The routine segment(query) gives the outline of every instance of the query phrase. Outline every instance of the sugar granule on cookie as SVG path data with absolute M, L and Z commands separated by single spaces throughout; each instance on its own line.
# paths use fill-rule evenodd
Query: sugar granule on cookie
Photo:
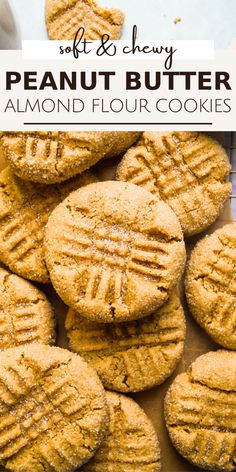
M 11 271 L 27 279 L 39 282 L 46 283 L 50 281 L 44 258 L 43 242 L 45 226 L 52 210 L 72 191 L 83 185 L 96 181 L 95 177 L 91 173 L 87 172 L 78 177 L 59 185 L 47 186 L 24 181 L 13 174 L 10 168 L 6 167 L 0 174 L 0 261 L 11 269 Z
M 1 391 L 0 414 L 1 427 L 0 434 L 0 464 L 13 472 L 42 472 L 42 470 L 66 472 L 73 472 L 91 458 L 102 443 L 108 425 L 107 408 L 105 392 L 97 375 L 80 357 L 64 349 L 37 344 L 10 349 L 0 352 L 0 369 Z
M 137 132 L 61 132 L 38 131 L 40 132 L 11 132 L 3 133 L 1 140 L 2 147 L 4 151 L 6 160 L 10 165 L 15 174 L 23 179 L 44 184 L 52 184 L 64 181 L 86 170 L 103 158 L 113 157 L 123 153 L 140 137 L 141 133 Z
M 210 352 L 199 357 L 189 368 L 186 373 L 178 375 L 169 389 L 165 399 L 165 415 L 167 428 L 171 439 L 178 452 L 193 464 L 205 470 L 234 472 L 235 468 L 236 425 L 235 420 L 236 390 L 236 353 L 232 351 L 220 350 L 215 352 Z
M 193 250 L 188 264 L 185 282 L 186 294 L 189 308 L 195 319 L 214 341 L 226 348 L 236 350 L 236 273 L 235 269 L 236 263 L 236 223 L 231 223 L 226 225 L 200 240 Z
M 141 140 L 136 147 L 130 148 L 123 158 L 117 170 L 117 179 L 130 182 L 143 187 L 166 202 L 171 207 L 178 217 L 185 235 L 190 236 L 203 231 L 213 223 L 219 215 L 231 191 L 231 184 L 228 180 L 230 165 L 227 155 L 223 147 L 216 141 L 204 133 L 192 132 L 145 132 Z
M 160 472 L 161 468 L 160 448 L 158 439 L 152 423 L 141 408 L 134 400 L 123 395 L 107 392 L 106 395 L 109 412 L 109 427 L 108 432 L 101 446 L 93 458 L 86 464 L 82 467 L 81 472 Z
M 135 392 L 144 390 L 163 383 L 172 373 L 176 367 L 183 353 L 185 334 L 186 329 L 183 309 L 178 295 L 174 292 L 165 304 L 150 316 L 131 322 L 111 324 L 102 324 L 89 321 L 79 315 L 71 309 L 68 312 L 65 324 L 70 348 L 82 356 L 98 373 L 104 385 L 107 389 L 125 392 Z
M 32 343 L 53 344 L 55 340 L 55 322 L 53 308 L 42 291 L 35 287 L 29 282 L 9 272 L 4 269 L 0 268 L 0 350 L 14 347 L 19 345 Z
M 150 314 L 167 300 L 169 295 L 181 276 L 185 262 L 185 248 L 182 231 L 178 219 L 169 206 L 138 186 L 123 182 L 107 181 L 94 183 L 70 194 L 68 198 L 54 210 L 48 221 L 44 243 L 46 263 L 55 289 L 66 304 L 70 306 L 82 316 L 98 322 L 119 322 L 137 319 Z

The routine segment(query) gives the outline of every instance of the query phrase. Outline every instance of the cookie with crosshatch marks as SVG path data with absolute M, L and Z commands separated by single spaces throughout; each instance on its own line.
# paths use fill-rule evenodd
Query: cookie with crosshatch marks
M 34 343 L 53 344 L 55 340 L 55 322 L 52 308 L 44 293 L 27 281 L 9 272 L 4 269 L 0 268 L 0 350 L 24 344 Z
M 205 237 L 197 244 L 192 253 L 188 265 L 185 283 L 187 300 L 191 312 L 196 320 L 200 325 L 216 342 L 227 348 L 236 350 L 236 273 L 235 269 L 236 265 L 236 223 L 232 223 L 224 226 L 213 233 Z
M 189 368 L 186 373 L 178 375 L 172 384 L 165 398 L 165 415 L 167 427 L 172 441 L 178 452 L 193 464 L 206 470 L 234 472 L 235 466 L 236 427 L 235 418 L 236 392 L 236 353 L 232 351 L 220 350 L 215 352 L 210 352 L 199 357 Z
M 14 175 L 10 168 L 8 167 L 0 173 L 0 261 L 11 269 L 11 271 L 25 278 L 40 282 L 45 283 L 50 281 L 44 258 L 43 244 L 44 230 L 50 213 L 71 191 L 83 185 L 96 181 L 95 177 L 91 174 L 87 172 L 78 177 L 59 185 L 47 186 L 24 181 Z
M 49 218 L 45 235 L 45 257 L 51 280 L 55 289 L 66 304 L 70 306 L 82 316 L 98 322 L 119 322 L 137 319 L 150 314 L 166 301 L 172 288 L 176 285 L 184 267 L 185 259 L 185 247 L 179 222 L 173 211 L 164 203 L 145 190 L 128 183 L 108 181 L 94 183 L 69 195 L 53 212 Z
M 152 423 L 137 403 L 132 399 L 124 395 L 108 392 L 106 394 L 109 412 L 109 427 L 108 432 L 101 446 L 93 458 L 82 467 L 81 472 L 158 472 L 161 470 L 160 449 L 158 439 Z
M 88 40 L 100 40 L 104 34 L 109 35 L 110 39 L 119 39 L 121 34 L 124 20 L 124 15 L 122 11 L 114 8 L 106 9 L 101 7 L 93 0 L 46 0 L 46 25 L 50 39 L 55 40 L 73 40 L 75 37 L 78 30 L 82 27 L 85 29 L 84 38 Z
M 128 150 L 117 169 L 117 180 L 128 181 L 145 188 L 168 203 L 178 217 L 185 235 L 190 236 L 204 230 L 215 221 L 231 191 L 231 185 L 227 180 L 230 170 L 230 166 L 226 152 L 219 143 L 204 133 L 192 132 L 145 132 L 139 144 Z
M 64 181 L 88 169 L 104 157 L 114 157 L 127 150 L 140 136 L 139 132 L 47 132 L 42 131 L 40 132 L 12 132 L 4 133 L 1 140 L 6 159 L 16 174 L 23 179 L 40 183 L 51 184 Z
M 13 472 L 17 472 L 21 470 L 25 472 L 41 472 L 42 470 L 66 472 L 72 472 L 91 458 L 103 440 L 108 424 L 105 392 L 97 375 L 79 356 L 61 348 L 36 344 L 6 350 L 0 353 L 0 464 Z
M 108 389 L 124 392 L 134 392 L 144 390 L 160 384 L 165 381 L 167 377 L 171 375 L 182 355 L 183 351 L 185 335 L 185 321 L 183 309 L 178 295 L 174 292 L 168 301 L 154 313 L 148 317 L 134 321 L 116 324 L 104 324 L 91 322 L 80 316 L 70 308 L 66 320 L 66 329 L 69 340 L 69 348 L 78 353 L 98 372 L 104 386 Z

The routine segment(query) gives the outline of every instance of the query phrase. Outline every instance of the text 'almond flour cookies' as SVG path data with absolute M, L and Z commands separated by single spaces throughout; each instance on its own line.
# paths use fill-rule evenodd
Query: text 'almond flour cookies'
M 37 344 L 10 349 L 0 353 L 0 464 L 13 472 L 40 472 L 44 471 L 59 472 L 73 472 L 92 457 L 103 440 L 107 427 L 107 412 L 105 392 L 94 370 L 89 367 L 80 357 L 63 349 Z
M 178 452 L 193 464 L 206 470 L 221 471 L 236 471 L 235 455 L 236 445 L 236 424 L 235 417 L 236 395 L 236 352 L 222 350 L 205 354 L 198 358 L 189 368 L 186 373 L 178 375 L 172 384 L 165 398 L 165 414 L 167 427 L 172 441 Z
M 158 440 L 153 425 L 144 412 L 135 401 L 123 395 L 107 392 L 106 395 L 109 412 L 109 427 L 108 432 L 99 450 L 91 460 L 81 468 L 81 472 L 158 472 L 161 470 L 160 449 Z
M 127 150 L 139 137 L 141 133 L 135 132 L 46 132 L 12 132 L 4 133 L 1 140 L 2 146 L 7 160 L 15 173 L 23 179 L 40 183 L 51 184 L 64 181 L 88 169 L 104 157 L 114 157 Z
M 0 261 L 11 269 L 11 271 L 25 278 L 40 282 L 45 283 L 50 281 L 44 258 L 43 244 L 44 230 L 49 216 L 51 212 L 71 191 L 96 180 L 89 172 L 83 174 L 61 185 L 47 186 L 24 181 L 13 174 L 9 167 L 0 172 Z
M 117 174 L 117 180 L 128 181 L 145 188 L 165 201 L 171 207 L 178 217 L 185 235 L 189 236 L 199 233 L 208 227 L 215 221 L 231 191 L 231 185 L 227 180 L 230 170 L 230 166 L 226 152 L 219 143 L 205 134 L 194 132 L 145 132 L 141 141 L 137 146 L 129 149 L 118 167 Z
M 0 268 L 0 350 L 13 347 L 24 344 L 32 343 L 53 344 L 55 340 L 55 321 L 52 307 L 43 292 L 42 292 L 27 281 L 5 270 Z
M 119 39 L 120 37 L 124 20 L 124 15 L 122 11 L 114 8 L 106 9 L 99 6 L 95 0 L 46 0 L 46 25 L 50 39 L 55 40 L 73 40 L 78 30 L 83 27 L 85 29 L 84 36 L 87 40 L 99 40 L 105 34 L 110 36 L 110 39 Z
M 121 322 L 140 318 L 151 313 L 166 301 L 172 288 L 176 285 L 184 267 L 185 259 L 185 248 L 180 224 L 173 211 L 163 202 L 157 199 L 145 190 L 128 183 L 109 181 L 89 185 L 71 194 L 53 212 L 49 218 L 45 235 L 45 257 L 51 280 L 55 289 L 64 302 L 84 317 L 99 322 Z
M 164 382 L 173 372 L 182 356 L 185 336 L 185 321 L 183 309 L 178 296 L 174 292 L 166 303 L 153 314 L 146 318 L 130 322 L 115 324 L 102 324 L 88 321 L 70 309 L 66 319 L 66 329 L 70 348 L 81 355 L 98 373 L 104 386 L 109 389 L 124 392 L 135 392 L 147 389 Z
M 202 239 L 196 246 L 193 251 L 189 261 L 185 283 L 186 289 L 186 294 L 190 310 L 196 320 L 200 325 L 216 342 L 227 348 L 236 350 L 236 224 L 232 223 L 224 226 L 216 231 L 212 234 Z

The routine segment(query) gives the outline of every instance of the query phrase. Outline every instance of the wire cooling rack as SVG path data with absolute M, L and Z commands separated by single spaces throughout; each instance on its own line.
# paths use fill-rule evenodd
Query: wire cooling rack
M 230 180 L 232 183 L 232 193 L 230 197 L 231 199 L 231 204 L 233 216 L 234 221 L 236 221 L 236 133 L 234 132 L 227 132 L 229 133 L 225 133 L 225 145 L 230 161 L 231 165 Z

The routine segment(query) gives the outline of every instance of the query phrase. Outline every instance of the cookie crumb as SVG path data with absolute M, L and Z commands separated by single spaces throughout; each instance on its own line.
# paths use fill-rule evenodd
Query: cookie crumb
M 180 17 L 175 17 L 174 20 L 174 24 L 178 24 L 178 23 L 182 22 L 182 18 Z

